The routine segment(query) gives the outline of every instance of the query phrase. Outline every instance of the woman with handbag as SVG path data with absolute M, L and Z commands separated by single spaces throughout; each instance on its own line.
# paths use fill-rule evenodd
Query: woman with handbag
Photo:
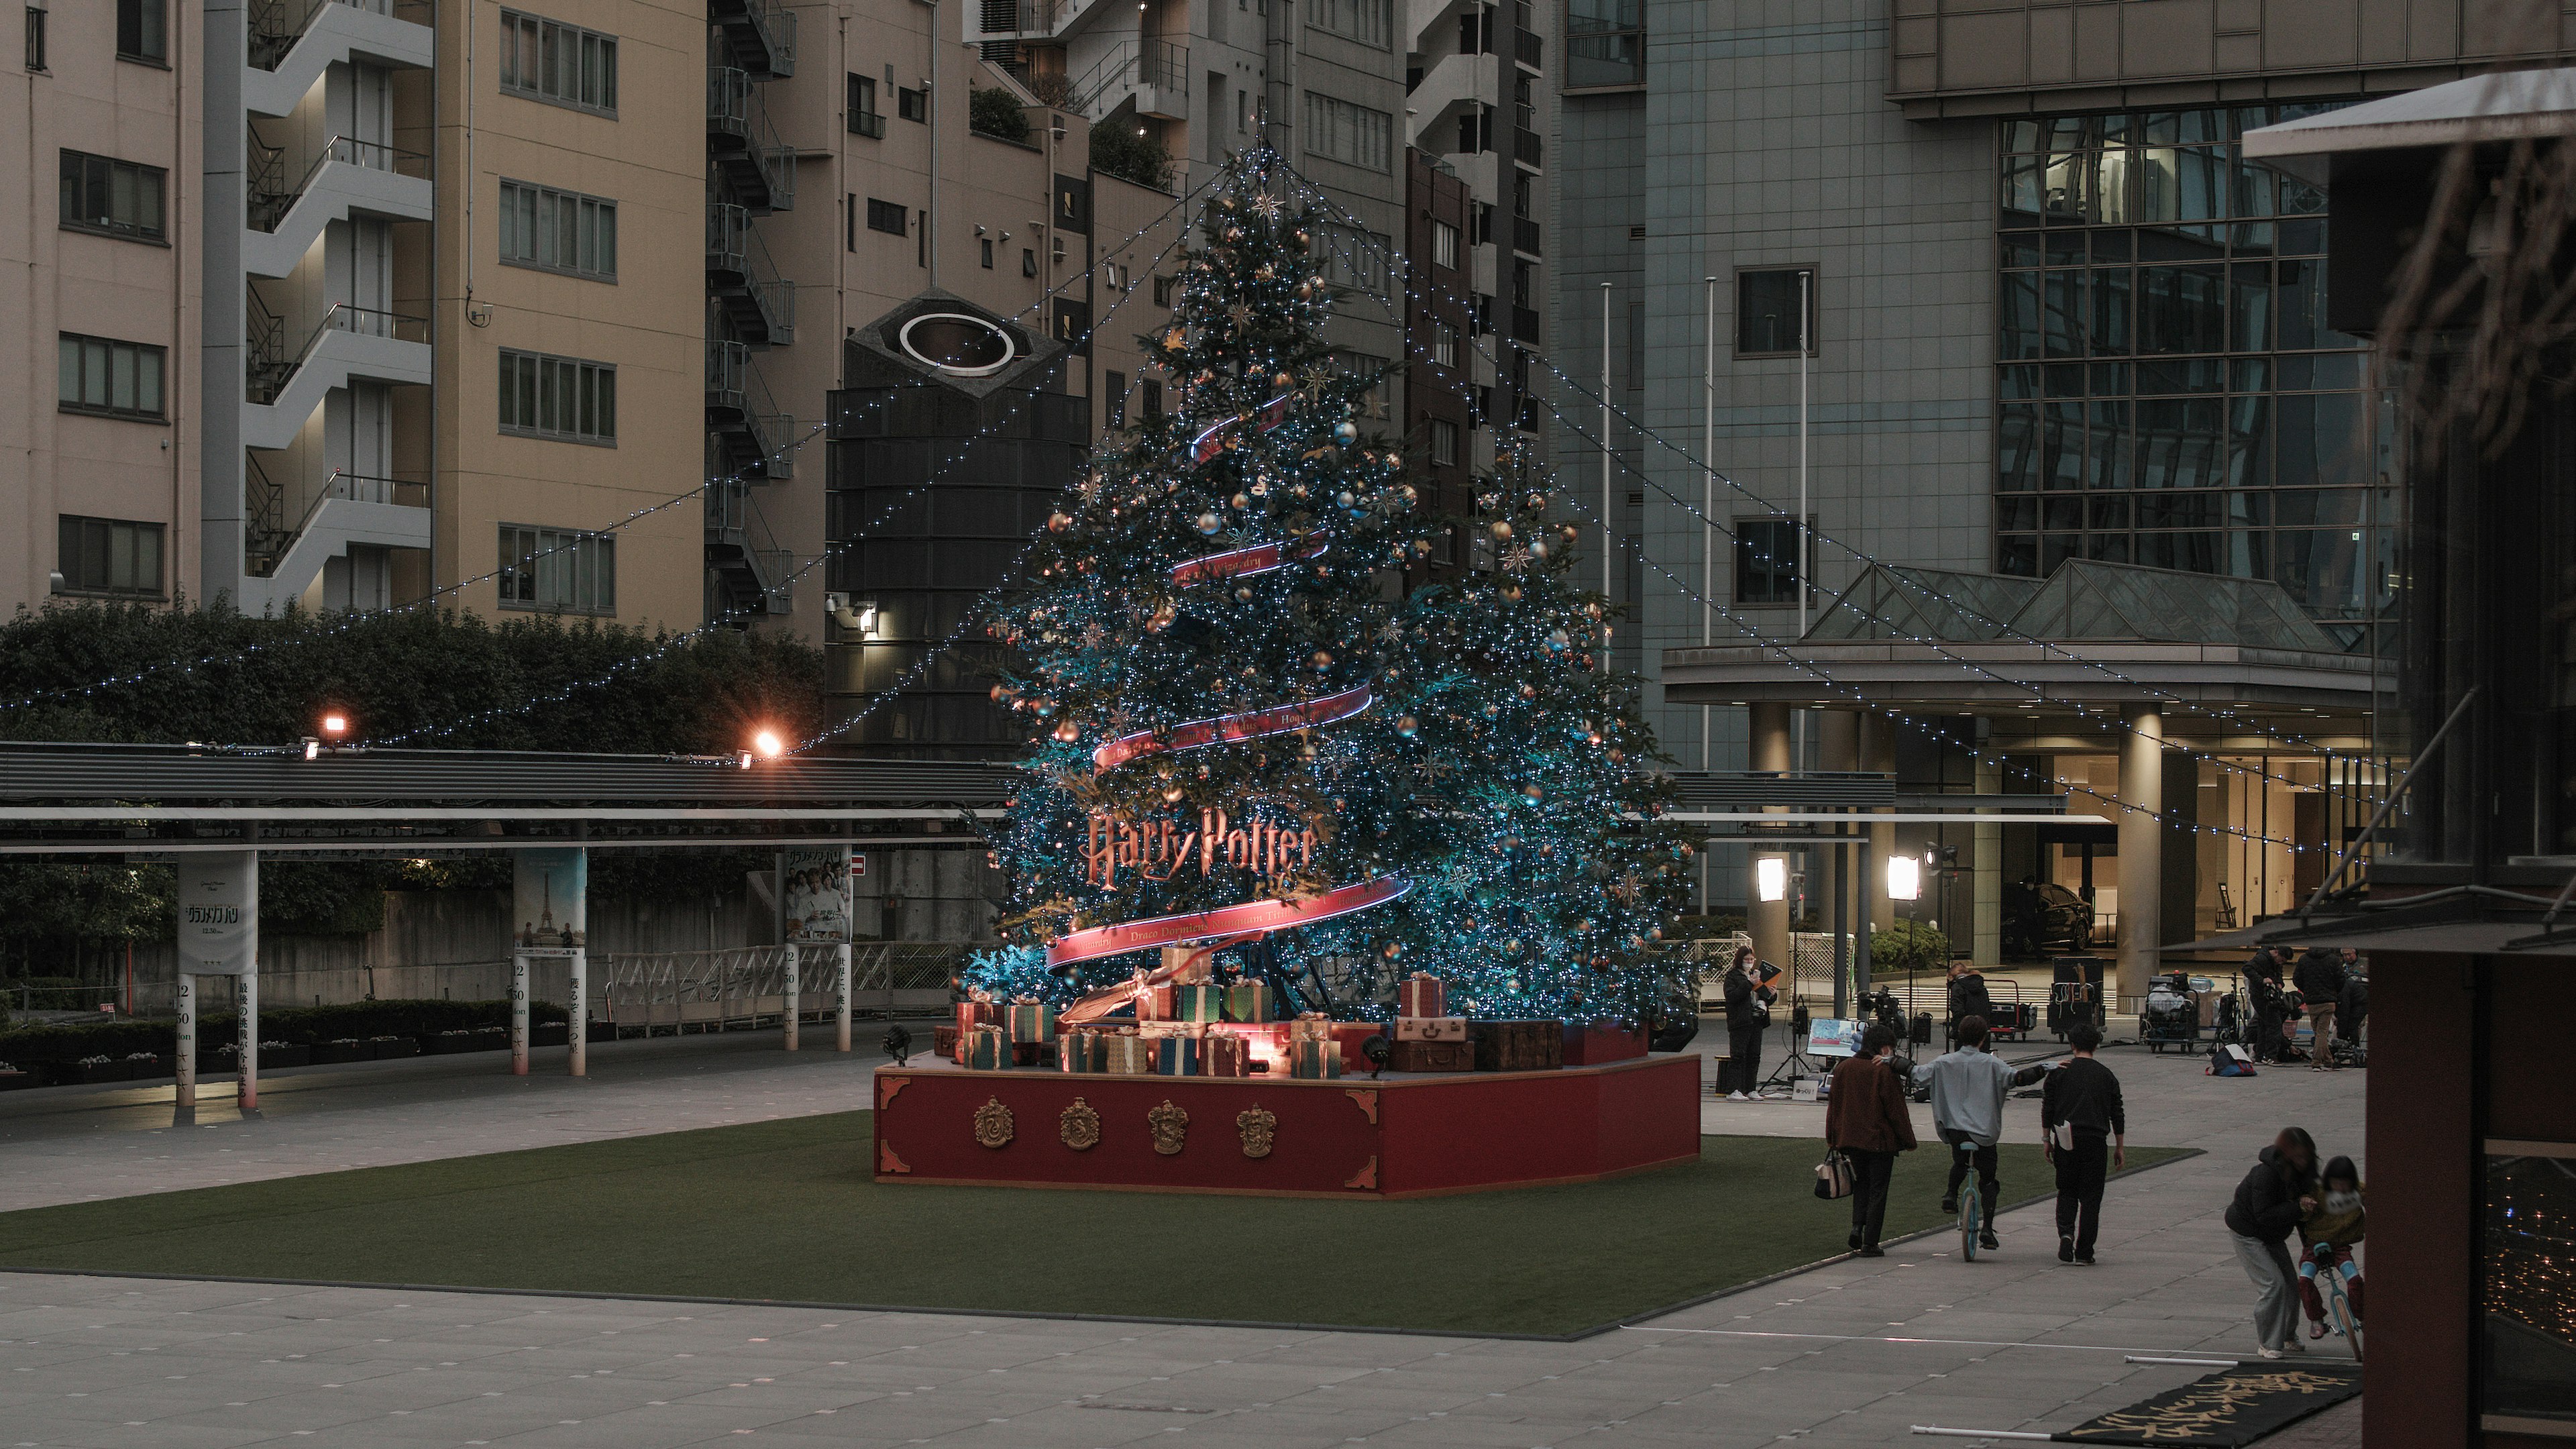
M 1886 1058 L 1893 1052 L 1896 1034 L 1883 1025 L 1872 1025 L 1863 1035 L 1860 1053 L 1846 1061 L 1832 1074 L 1826 1126 L 1829 1147 L 1849 1159 L 1853 1226 L 1848 1245 L 1862 1257 L 1883 1257 L 1880 1242 L 1891 1174 L 1897 1154 L 1917 1147 L 1904 1089 Z

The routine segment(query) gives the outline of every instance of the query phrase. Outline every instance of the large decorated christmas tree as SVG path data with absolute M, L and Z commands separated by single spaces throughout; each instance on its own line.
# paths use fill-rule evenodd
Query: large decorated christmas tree
M 1186 255 L 1169 331 L 1147 343 L 1174 383 L 1175 410 L 1142 420 L 1120 451 L 1100 455 L 1033 551 L 1025 586 L 996 605 L 987 627 L 1019 661 L 995 694 L 1031 721 L 1028 776 L 993 844 L 1013 887 L 999 949 L 980 957 L 967 982 L 996 994 L 1072 1002 L 1214 944 L 1221 969 L 1269 981 L 1278 1008 L 1377 1018 L 1397 979 L 1425 971 L 1447 982 L 1449 1011 L 1489 1018 L 1635 1018 L 1660 1006 L 1667 982 L 1651 945 L 1686 887 L 1687 844 L 1661 824 L 1655 742 L 1635 711 L 1635 681 L 1608 671 L 1603 600 L 1573 585 L 1574 527 L 1551 520 L 1544 473 L 1515 454 L 1481 484 L 1474 518 L 1433 518 L 1407 473 L 1402 441 L 1363 433 L 1356 420 L 1372 379 L 1336 370 L 1318 336 L 1331 307 L 1318 256 L 1319 198 L 1264 152 L 1234 162 L 1201 219 L 1202 247 Z M 1486 567 L 1432 573 L 1457 530 L 1472 530 Z

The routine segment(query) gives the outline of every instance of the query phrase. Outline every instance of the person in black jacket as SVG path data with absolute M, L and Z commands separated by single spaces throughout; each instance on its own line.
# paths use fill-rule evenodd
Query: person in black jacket
M 1960 1025 L 1969 1017 L 1978 1017 L 1991 1024 L 1997 1020 L 1988 984 L 1972 962 L 1962 958 L 1953 962 L 1946 989 L 1949 1015 L 1949 1039 L 1954 1049 L 1960 1044 Z
M 1729 1054 L 1722 1067 L 1718 1084 L 1730 1100 L 1751 1100 L 1758 1087 L 1762 1035 L 1768 1024 L 1768 1006 L 1777 998 L 1769 986 L 1754 975 L 1756 964 L 1751 947 L 1739 947 L 1722 981 L 1729 1038 Z
M 2255 1318 L 2261 1357 L 2269 1359 L 2306 1351 L 2295 1333 L 2300 1304 L 2296 1268 L 2285 1245 L 2287 1237 L 2316 1205 L 2316 1149 L 2311 1135 L 2296 1126 L 2284 1128 L 2239 1185 L 2224 1218 L 2240 1262 L 2258 1290 Z
M 2345 971 L 2335 951 L 2325 947 L 2312 947 L 2301 956 L 2295 972 L 2295 983 L 2305 1003 L 2312 1031 L 2311 1068 L 2320 1072 L 2337 1069 L 2332 1049 L 2335 1019 L 2345 979 Z
M 2359 1047 L 2362 1026 L 2368 1012 L 2368 983 L 2355 948 L 2345 946 L 2341 953 L 2340 963 L 2344 972 L 2344 985 L 2339 999 L 2336 1020 L 2337 1035 L 2342 1041 L 2354 1047 Z
M 2286 1046 L 2283 1028 L 2285 1004 L 2283 1000 L 2284 981 L 2289 955 L 2287 947 L 2269 947 L 2258 950 L 2244 968 L 2247 995 L 2252 1015 L 2252 1038 L 2245 1045 L 2257 1062 L 2270 1063 L 2280 1060 Z
M 2043 1155 L 2055 1167 L 2058 1187 L 2057 1216 L 2060 1261 L 2089 1266 L 2094 1263 L 2100 1210 L 2108 1169 L 2125 1165 L 2125 1111 L 2118 1078 L 2093 1056 L 2101 1044 L 2101 1032 L 2089 1024 L 2078 1024 L 2068 1033 L 2072 1057 L 2048 1075 L 2042 1094 Z

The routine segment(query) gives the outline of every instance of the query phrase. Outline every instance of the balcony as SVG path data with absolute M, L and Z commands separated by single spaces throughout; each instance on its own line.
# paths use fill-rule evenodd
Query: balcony
M 1540 314 L 1534 309 L 1515 305 L 1511 310 L 1511 335 L 1515 340 L 1535 345 L 1540 341 Z
M 425 482 L 366 476 L 335 469 L 307 503 L 291 527 L 285 523 L 288 498 L 254 456 L 247 455 L 245 541 L 249 576 L 242 585 L 241 605 L 257 610 L 300 598 L 332 557 L 344 555 L 352 544 L 425 549 L 431 546 L 432 514 Z
M 1088 24 L 1095 16 L 1114 9 L 1102 0 L 984 0 L 966 10 L 966 41 L 975 45 L 1010 40 L 1062 40 Z
M 383 144 L 334 135 L 326 141 L 295 183 L 285 184 L 285 150 L 262 145 L 254 135 L 248 139 L 247 216 L 251 229 L 244 242 L 244 267 L 254 276 L 283 277 L 292 273 L 330 222 L 359 216 L 411 221 L 431 219 L 434 192 L 425 157 Z
M 1185 120 L 1189 118 L 1189 47 L 1174 41 L 1128 39 L 1117 42 L 1082 78 L 1069 87 L 1068 107 L 1097 122 L 1133 96 L 1137 114 L 1158 119 Z
M 1514 57 L 1517 63 L 1533 72 L 1542 70 L 1543 43 L 1540 36 L 1527 29 L 1518 29 L 1514 32 L 1515 38 Z
M 435 44 L 430 0 L 253 0 L 248 17 L 248 62 L 243 79 L 243 104 L 250 113 L 275 118 L 291 114 L 331 64 L 365 63 L 400 69 L 428 69 L 434 64 Z
M 728 616 L 783 614 L 791 611 L 796 568 L 792 551 L 779 547 L 748 485 L 738 481 L 713 484 L 706 492 L 704 561 L 721 595 L 719 605 Z
M 1535 130 L 1520 127 L 1515 129 L 1515 160 L 1520 164 L 1534 169 L 1540 169 L 1542 165 L 1543 146 L 1541 138 Z
M 299 347 L 289 350 L 287 326 L 252 291 L 247 298 L 246 379 L 243 443 L 252 449 L 287 449 L 330 391 L 360 381 L 399 385 L 426 385 L 432 380 L 428 320 L 335 303 Z
M 777 405 L 746 344 L 733 341 L 709 340 L 706 355 L 706 424 L 711 444 L 720 451 L 719 464 L 732 473 L 745 478 L 785 479 L 793 475 L 794 418 Z
M 706 271 L 708 295 L 729 321 L 734 338 L 757 349 L 793 342 L 795 285 L 779 278 L 764 243 L 752 226 L 749 214 L 743 207 L 720 204 L 708 207 L 706 219 Z
M 732 67 L 711 67 L 708 74 L 707 115 L 707 152 L 712 167 L 731 201 L 756 216 L 794 208 L 795 151 L 781 142 L 766 113 L 760 89 L 748 73 Z
M 1534 257 L 1542 257 L 1540 224 L 1529 217 L 1513 217 L 1513 244 L 1515 251 Z
M 774 0 L 709 0 L 709 18 L 716 32 L 715 42 L 723 58 L 756 79 L 778 79 L 792 76 L 796 67 L 797 13 Z

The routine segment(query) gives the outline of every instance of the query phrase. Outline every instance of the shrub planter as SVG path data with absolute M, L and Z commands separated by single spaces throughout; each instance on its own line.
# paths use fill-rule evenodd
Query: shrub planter
M 531 1045 L 537 1047 L 566 1046 L 569 1038 L 568 1027 L 565 1022 L 533 1024 L 531 1028 Z
M 313 1044 L 309 1049 L 313 1064 L 336 1064 L 354 1062 L 370 1059 L 366 1044 L 354 1039 L 343 1039 Z
M 103 1062 L 71 1062 L 51 1064 L 50 1070 L 57 1085 L 91 1084 L 132 1080 L 132 1070 L 128 1063 L 120 1061 Z
M 38 1073 L 22 1070 L 0 1071 L 0 1091 L 5 1091 L 35 1087 L 41 1084 L 41 1079 Z
M 310 1065 L 312 1059 L 311 1047 L 299 1045 L 262 1043 L 259 1055 L 260 1066 L 264 1070 Z
M 418 1056 L 423 1052 L 419 1038 L 407 1036 L 379 1036 L 362 1043 L 368 1059 L 408 1058 Z
M 175 1063 L 170 1060 L 156 1056 L 148 1056 L 141 1058 L 128 1059 L 127 1064 L 132 1080 L 148 1080 L 173 1077 L 175 1073 Z

